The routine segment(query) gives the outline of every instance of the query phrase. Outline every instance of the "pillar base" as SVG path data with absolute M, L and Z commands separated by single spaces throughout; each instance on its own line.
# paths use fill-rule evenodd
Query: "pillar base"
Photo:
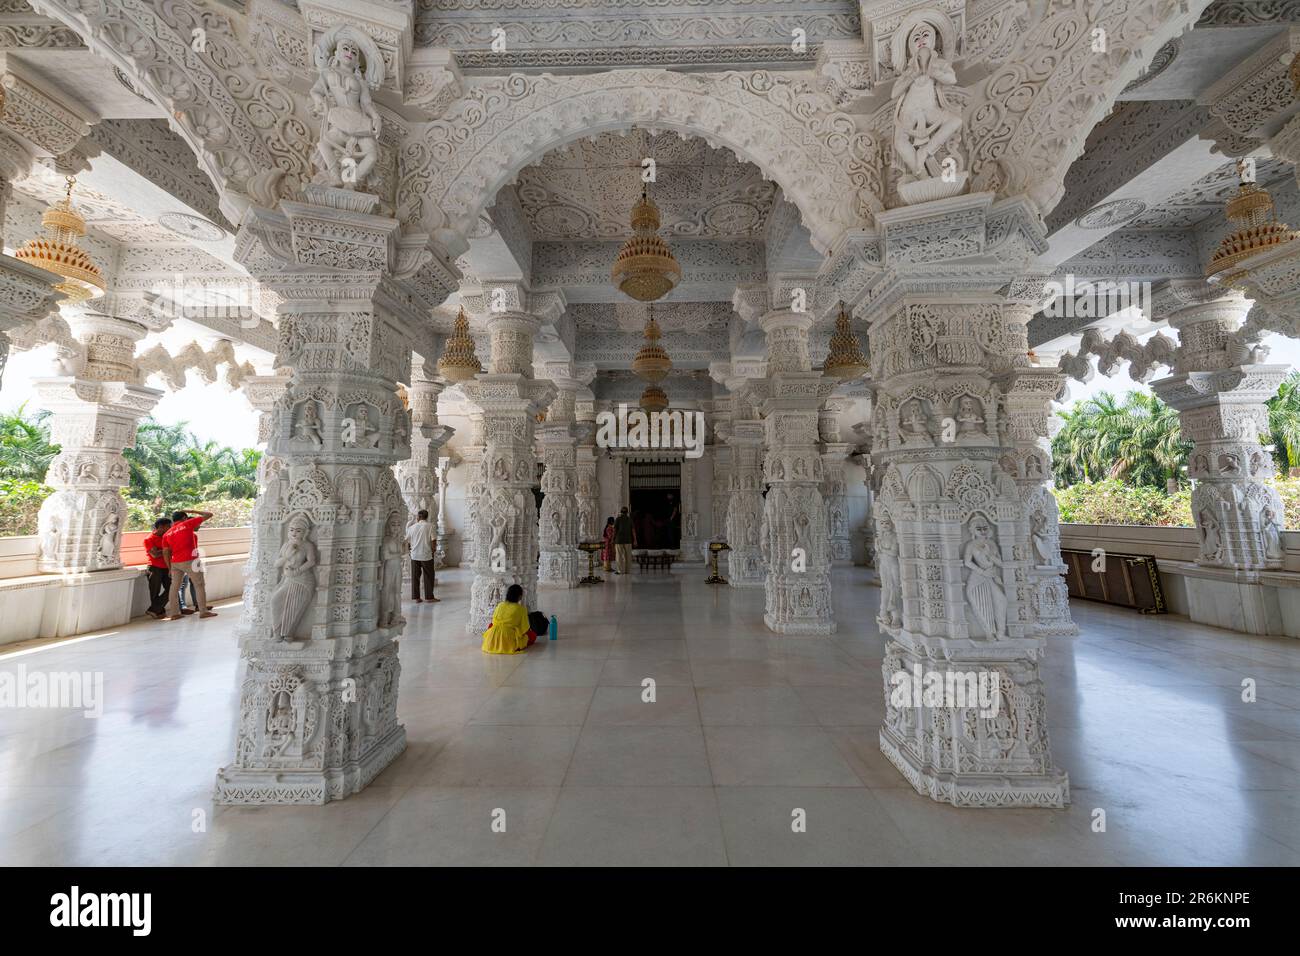
M 1044 645 L 1032 637 L 991 641 L 926 637 L 900 629 L 895 639 L 887 643 L 882 666 L 886 711 L 879 737 L 881 751 L 919 793 L 958 807 L 1028 807 L 1061 808 L 1069 804 L 1069 776 L 1053 765 L 1046 727 L 1046 705 L 1038 664 Z M 929 700 L 931 678 L 941 690 L 950 675 L 960 675 L 987 684 L 989 697 L 986 702 L 965 698 Z M 911 681 L 898 682 L 899 674 L 910 675 Z M 924 690 L 917 689 L 916 677 L 922 677 Z
M 234 763 L 218 770 L 213 801 L 227 805 L 318 805 L 345 798 L 363 789 L 405 749 L 406 734 L 395 713 L 401 668 L 391 628 L 350 638 L 292 642 L 245 639 L 241 649 L 249 664 L 241 684 L 241 706 Z
M 879 739 L 881 752 L 900 772 L 919 794 L 927 796 L 936 801 L 958 807 L 985 808 L 1042 808 L 1063 809 L 1070 804 L 1068 775 L 1061 771 L 1039 775 L 1018 776 L 1013 778 L 998 775 L 964 774 L 930 771 L 921 768 L 911 755 L 897 745 L 888 733 L 882 728 Z

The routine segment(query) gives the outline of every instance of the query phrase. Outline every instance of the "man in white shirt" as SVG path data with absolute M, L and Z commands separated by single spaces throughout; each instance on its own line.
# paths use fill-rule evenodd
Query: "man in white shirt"
M 436 603 L 440 600 L 434 596 L 435 574 L 434 548 L 436 541 L 427 510 L 421 509 L 417 515 L 417 520 L 407 527 L 406 538 L 410 549 L 412 598 L 415 603 L 431 602 Z M 422 601 L 420 584 L 422 576 L 424 581 L 424 592 L 425 596 Z

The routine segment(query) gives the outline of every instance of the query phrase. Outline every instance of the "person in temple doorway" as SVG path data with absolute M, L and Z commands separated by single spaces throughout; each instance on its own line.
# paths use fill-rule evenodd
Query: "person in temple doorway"
M 609 516 L 602 537 L 603 546 L 601 553 L 604 571 L 608 572 L 612 571 L 612 563 L 615 559 L 615 553 L 614 532 L 615 520 L 614 516 Z
M 168 619 L 173 621 L 181 618 L 179 597 L 184 578 L 188 576 L 197 589 L 196 604 L 200 618 L 208 618 L 217 616 L 207 601 L 204 573 L 199 562 L 197 533 L 200 525 L 213 516 L 212 512 L 195 510 L 177 510 L 172 514 L 173 523 L 163 537 L 163 551 L 169 567 L 170 581 L 167 609 Z
M 428 510 L 420 509 L 417 514 L 417 520 L 406 528 L 406 539 L 410 548 L 412 600 L 416 603 L 430 602 L 438 603 L 439 599 L 434 596 L 435 575 L 434 544 L 435 540 L 433 527 L 429 521 Z M 424 582 L 424 599 L 421 598 L 421 582 L 422 577 Z
M 623 506 L 614 524 L 614 539 L 618 568 L 617 573 L 625 575 L 630 573 L 631 554 L 637 540 L 635 528 L 627 506 Z

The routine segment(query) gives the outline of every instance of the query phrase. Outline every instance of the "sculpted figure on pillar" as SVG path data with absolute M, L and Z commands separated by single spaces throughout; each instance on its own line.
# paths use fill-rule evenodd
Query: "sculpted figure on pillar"
M 949 91 L 956 86 L 956 73 L 942 46 L 945 35 L 951 42 L 952 32 L 947 17 L 935 9 L 914 15 L 894 36 L 894 63 L 905 64 L 891 91 L 895 102 L 893 144 L 895 161 L 904 168 L 898 187 L 900 199 L 909 204 L 956 195 L 964 188 L 968 173 L 963 169 L 955 142 L 963 124 L 961 113 L 949 102 Z
M 353 26 L 341 24 L 328 29 L 318 41 L 314 50 L 317 80 L 311 91 L 314 112 L 322 118 L 320 138 L 317 147 L 318 182 L 351 190 L 364 186 L 378 159 L 382 118 L 372 102 L 370 90 L 383 84 L 385 64 L 377 46 L 369 36 Z

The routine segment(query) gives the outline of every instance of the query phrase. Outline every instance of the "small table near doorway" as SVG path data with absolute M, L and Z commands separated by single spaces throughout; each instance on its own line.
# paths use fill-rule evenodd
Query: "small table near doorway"
M 636 555 L 640 569 L 643 573 L 646 569 L 671 571 L 674 554 L 668 551 L 656 552 L 643 551 Z

